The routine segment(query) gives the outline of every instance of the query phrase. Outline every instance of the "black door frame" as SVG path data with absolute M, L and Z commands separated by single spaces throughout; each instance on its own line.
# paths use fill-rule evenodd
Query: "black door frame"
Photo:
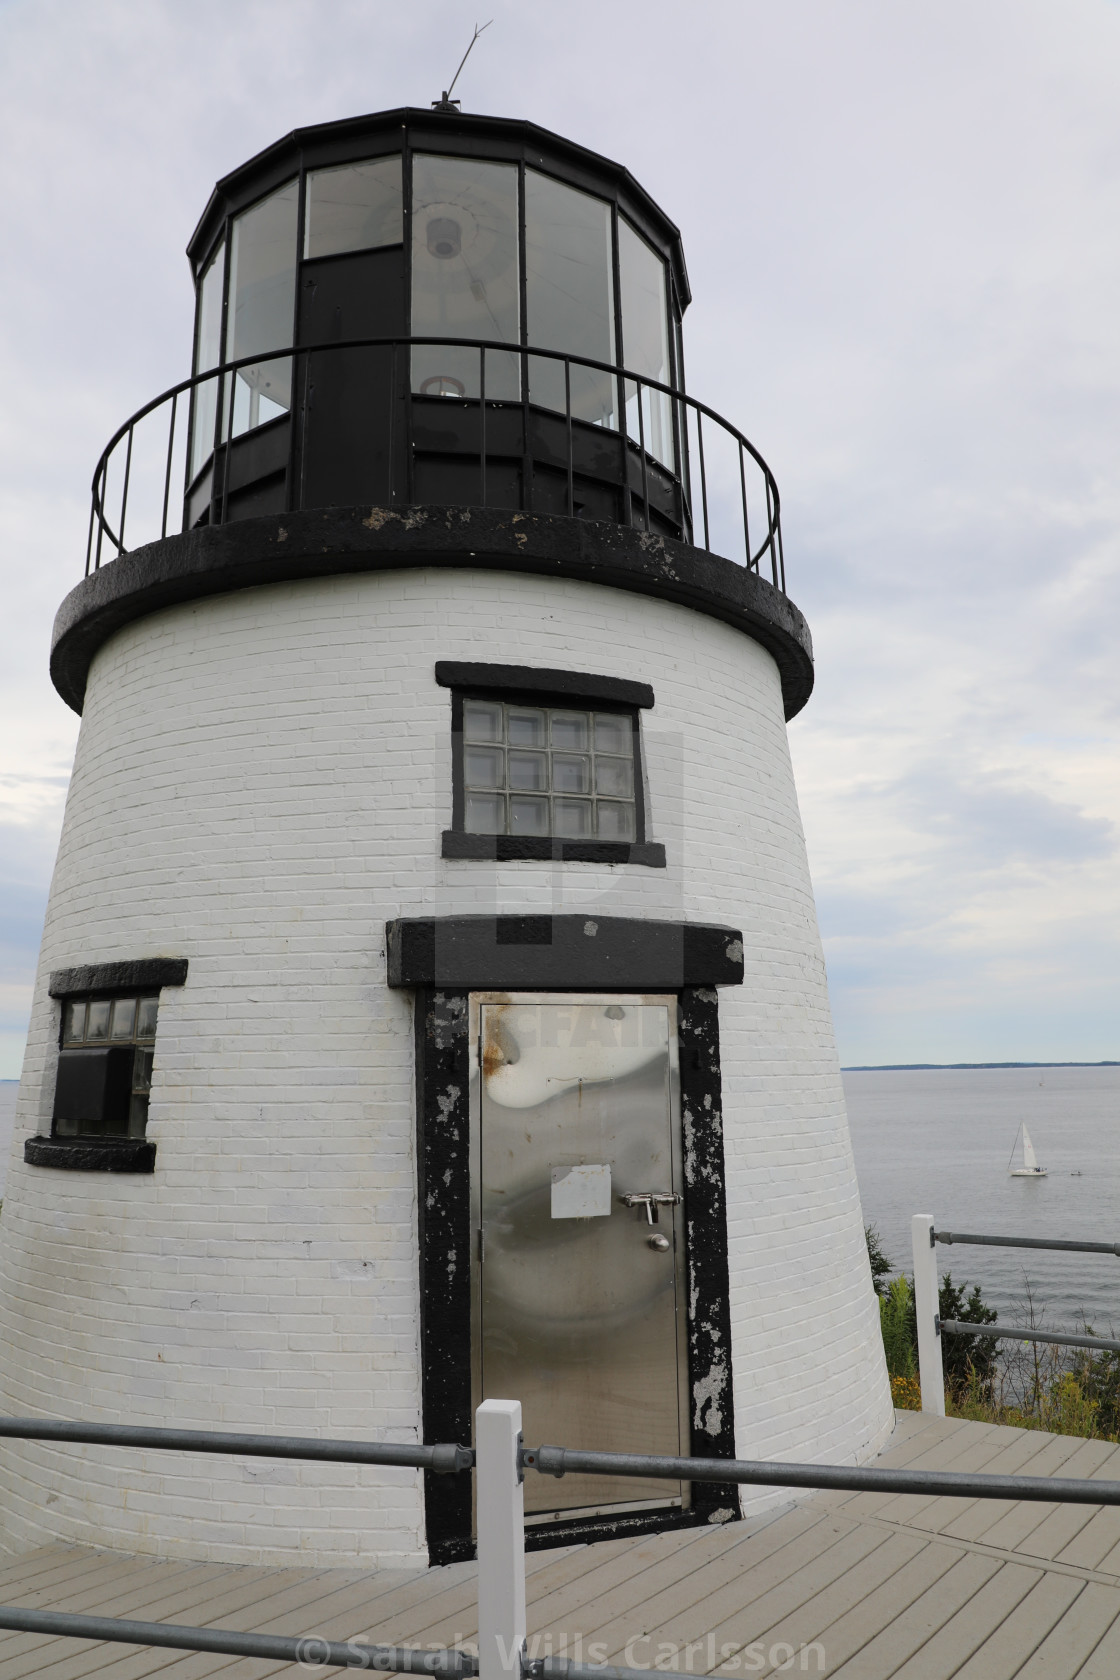
M 742 936 L 734 929 L 618 918 L 550 917 L 464 917 L 388 924 L 389 983 L 414 990 L 421 1352 L 424 1440 L 471 1441 L 471 1259 L 469 994 L 476 990 L 671 992 L 677 993 L 681 1111 L 684 1148 L 688 1373 L 691 1455 L 735 1456 L 717 984 L 742 983 Z M 690 1506 L 535 1524 L 525 1539 L 530 1549 L 734 1520 L 741 1513 L 737 1493 L 720 1484 L 693 1483 Z M 474 1556 L 470 1480 L 424 1473 L 429 1562 L 438 1565 Z

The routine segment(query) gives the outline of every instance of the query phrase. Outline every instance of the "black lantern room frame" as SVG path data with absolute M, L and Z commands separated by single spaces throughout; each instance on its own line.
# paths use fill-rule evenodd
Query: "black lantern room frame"
M 678 232 L 624 171 L 526 123 L 425 113 L 399 112 L 295 134 L 221 182 L 189 247 L 198 289 L 194 373 L 240 365 L 196 389 L 192 406 L 186 523 L 337 503 L 447 502 L 567 512 L 634 522 L 633 499 L 642 500 L 642 522 L 676 536 L 687 535 L 685 447 L 675 404 L 623 377 L 624 367 L 677 391 L 683 387 L 680 320 L 690 294 Z M 368 174 L 366 233 L 325 228 L 315 193 L 347 169 Z M 641 285 L 625 268 L 634 253 L 661 282 L 658 366 L 638 339 L 631 296 Z M 552 193 L 585 217 L 568 231 L 579 250 L 562 250 L 563 228 L 550 227 L 534 252 L 534 202 Z M 589 233 L 598 212 L 606 234 L 600 275 L 588 275 Z M 532 294 L 563 294 L 568 279 L 576 281 L 566 323 Z M 424 284 L 441 266 L 453 282 L 472 281 L 464 298 Z M 599 280 L 610 314 L 579 307 Z M 395 215 L 388 172 L 399 171 Z M 570 473 L 567 432 L 576 434 Z
M 691 296 L 678 230 L 625 169 L 530 123 L 441 112 L 403 110 L 297 131 L 220 181 L 188 247 L 197 289 L 193 376 L 140 410 L 115 434 L 96 469 L 87 570 L 124 551 L 142 426 L 163 417 L 168 425 L 158 536 L 167 537 L 176 468 L 185 478 L 182 529 L 328 506 L 479 506 L 615 522 L 738 558 L 785 590 L 777 486 L 762 457 L 737 429 L 685 393 L 680 321 Z M 713 453 L 725 451 L 719 496 L 734 509 L 735 535 L 713 534 Z

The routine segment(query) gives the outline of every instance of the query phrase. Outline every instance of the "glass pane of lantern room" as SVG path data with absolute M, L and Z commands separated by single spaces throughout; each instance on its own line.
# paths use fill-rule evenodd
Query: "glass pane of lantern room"
M 622 311 L 623 362 L 630 371 L 665 384 L 671 384 L 668 329 L 667 290 L 665 264 L 627 222 L 619 220 L 619 262 Z M 664 394 L 643 389 L 641 425 L 647 452 L 671 468 L 675 457 L 670 399 Z M 627 428 L 630 438 L 637 440 L 641 434 L 634 386 L 627 387 Z
M 208 264 L 198 289 L 196 350 L 194 372 L 201 373 L 218 366 L 221 352 L 221 330 L 225 248 L 223 241 Z M 217 379 L 199 385 L 195 392 L 191 450 L 190 475 L 192 479 L 212 452 L 216 417 Z
M 385 157 L 308 173 L 304 257 L 313 258 L 397 244 L 403 240 L 402 160 L 398 153 Z
M 416 153 L 413 160 L 412 203 L 412 335 L 518 343 L 520 334 L 519 298 L 517 170 L 510 165 Z M 436 345 L 413 348 L 412 390 L 424 395 L 478 398 L 480 390 L 480 356 L 478 350 Z M 519 357 L 490 350 L 485 361 L 486 397 L 518 401 L 520 394 Z
M 600 362 L 615 363 L 614 300 L 610 207 L 606 202 L 527 169 L 525 183 L 527 338 L 532 344 Z M 571 399 L 573 418 L 615 428 L 617 383 L 610 374 L 575 366 L 571 367 Z M 536 357 L 530 361 L 530 400 L 552 409 L 566 411 L 564 363 Z
M 233 224 L 226 351 L 226 362 L 287 346 L 292 343 L 296 261 L 298 182 L 293 181 L 238 217 Z M 234 375 L 232 434 L 236 436 L 291 409 L 291 358 L 281 357 L 246 365 Z

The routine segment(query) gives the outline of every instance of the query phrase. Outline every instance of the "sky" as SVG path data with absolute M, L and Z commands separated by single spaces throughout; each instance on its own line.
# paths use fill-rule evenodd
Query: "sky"
M 0 217 L 0 1077 L 18 1077 L 43 913 L 79 722 L 50 687 L 46 661 L 54 610 L 82 573 L 90 475 L 103 445 L 126 415 L 189 371 L 192 298 L 184 247 L 215 179 L 295 126 L 438 98 L 476 24 L 492 17 L 456 88 L 466 110 L 532 119 L 627 164 L 682 229 L 694 297 L 684 325 L 689 390 L 742 427 L 770 462 L 781 488 L 789 591 L 812 625 L 817 691 L 789 729 L 844 1064 L 1120 1058 L 1120 674 L 1114 651 L 1120 605 L 1120 4 L 1115 0 L 691 0 L 489 0 L 484 14 L 448 0 L 0 0 Z

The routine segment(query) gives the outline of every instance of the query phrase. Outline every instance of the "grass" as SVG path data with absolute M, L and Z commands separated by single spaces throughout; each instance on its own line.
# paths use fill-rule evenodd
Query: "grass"
M 1106 1350 L 1089 1353 L 1048 1344 L 1003 1343 L 998 1353 L 980 1338 L 952 1344 L 957 1367 L 947 1366 L 946 1416 L 1120 1444 L 1120 1355 Z M 921 1410 L 913 1288 L 905 1275 L 889 1278 L 890 1264 L 882 1255 L 874 1231 L 868 1231 L 868 1243 L 879 1301 L 881 1327 L 894 1407 L 907 1410 Z M 951 1290 L 951 1299 L 944 1298 L 951 1279 L 942 1282 L 941 1316 L 990 1323 L 996 1315 L 983 1304 L 977 1289 L 967 1296 L 967 1284 Z M 1032 1290 L 1025 1284 L 1024 1318 L 1032 1326 L 1037 1322 Z M 1093 1335 L 1092 1325 L 1084 1324 L 1084 1333 Z

